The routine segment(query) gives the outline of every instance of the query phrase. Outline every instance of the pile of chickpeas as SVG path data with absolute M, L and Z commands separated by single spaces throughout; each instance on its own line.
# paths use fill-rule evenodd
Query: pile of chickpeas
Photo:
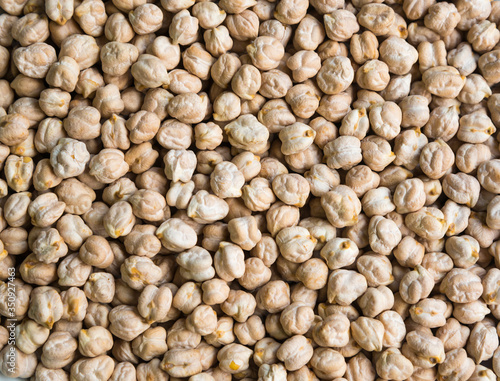
M 496 381 L 500 376 L 500 148 L 496 128 L 500 126 L 500 1 L 478 0 L 25 0 L 0 0 L 0 372 L 5 376 L 41 381 L 390 381 Z

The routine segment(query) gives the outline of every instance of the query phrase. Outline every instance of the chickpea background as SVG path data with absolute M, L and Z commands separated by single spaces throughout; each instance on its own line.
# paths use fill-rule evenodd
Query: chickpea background
M 38 381 L 230 381 L 375 381 L 467 381 L 500 379 L 500 1 L 481 0 L 0 0 L 0 375 Z M 8 322 L 18 320 L 11 334 Z

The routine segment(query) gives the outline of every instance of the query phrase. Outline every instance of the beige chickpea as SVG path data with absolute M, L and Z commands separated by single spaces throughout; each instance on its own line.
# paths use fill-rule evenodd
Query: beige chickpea
M 69 112 L 68 117 L 64 119 L 63 125 L 66 132 L 70 138 L 82 140 L 94 139 L 99 136 L 101 127 L 100 122 L 101 117 L 99 112 L 96 108 L 89 106 L 82 106 L 73 108 Z
M 477 66 L 477 58 L 473 53 L 471 45 L 465 42 L 459 44 L 456 48 L 448 52 L 447 57 L 448 64 L 458 69 L 461 75 L 469 75 L 473 73 Z
M 197 18 L 200 26 L 205 29 L 215 28 L 221 24 L 225 20 L 226 16 L 226 12 L 223 10 L 221 10 L 217 4 L 208 2 L 195 3 L 191 11 L 193 16 Z
M 185 50 L 182 54 L 182 61 L 184 66 L 187 71 L 203 80 L 210 78 L 211 67 L 216 60 L 205 48 L 201 43 L 195 43 Z
M 422 79 L 427 89 L 431 94 L 446 98 L 456 98 L 465 84 L 465 78 L 461 77 L 457 69 L 450 66 L 436 66 L 425 71 L 422 76 Z
M 81 215 L 89 211 L 92 206 L 92 202 L 95 200 L 96 196 L 95 192 L 85 184 L 74 178 L 70 178 L 62 181 L 56 188 L 56 194 L 60 201 L 65 203 L 65 212 L 74 214 Z
M 259 71 L 254 65 L 244 64 L 235 72 L 231 80 L 231 87 L 234 93 L 244 100 L 250 100 L 254 98 L 261 86 L 261 75 Z
M 80 69 L 77 61 L 69 56 L 62 56 L 58 62 L 53 63 L 47 73 L 46 81 L 49 85 L 60 88 L 65 91 L 70 92 L 74 91 L 77 86 L 79 81 Z M 69 104 L 69 100 L 67 103 Z
M 273 37 L 267 36 L 259 36 L 251 44 L 247 45 L 246 49 L 251 59 L 254 66 L 261 70 L 268 70 L 275 69 L 279 64 L 284 54 L 284 48 L 280 41 Z
M 106 328 L 98 326 L 95 326 L 88 329 L 82 329 L 79 334 L 78 338 L 79 340 L 79 350 L 81 354 L 87 357 L 96 357 L 104 354 L 112 348 L 113 343 L 113 339 L 110 332 Z
M 99 61 L 99 47 L 95 39 L 91 36 L 84 34 L 72 34 L 64 39 L 61 44 L 60 57 L 68 56 L 74 59 L 78 64 L 81 70 L 89 68 Z
M 370 219 L 368 230 L 370 245 L 373 251 L 380 254 L 389 255 L 396 246 L 398 245 L 402 238 L 401 233 L 394 221 L 380 216 L 375 216 Z
M 288 91 L 293 85 L 292 81 L 289 75 L 278 69 L 273 69 L 266 72 L 262 73 L 261 78 L 261 85 L 259 91 L 259 93 L 267 98 L 276 99 L 282 98 L 286 95 Z
M 432 179 L 439 179 L 450 169 L 454 161 L 454 154 L 450 147 L 445 142 L 439 139 L 435 141 L 427 144 L 422 150 L 420 158 L 420 166 L 425 174 Z
M 237 291 L 231 290 L 229 293 L 228 298 L 221 304 L 221 308 L 224 313 L 240 323 L 244 322 L 254 313 L 256 306 L 256 301 L 252 294 L 241 291 Z
M 164 370 L 172 377 L 188 377 L 199 373 L 202 371 L 201 356 L 201 352 L 197 349 L 176 349 L 167 351 L 161 363 L 160 368 Z
M 160 58 L 150 54 L 141 54 L 136 62 L 131 65 L 131 73 L 136 82 L 136 89 L 141 90 L 163 86 L 168 86 L 170 79 L 166 66 Z
M 410 360 L 403 355 L 401 353 L 398 349 L 394 348 L 389 348 L 384 351 L 376 361 L 376 369 L 379 376 L 389 379 L 398 380 L 402 380 L 407 378 L 414 372 L 414 367 Z
M 414 305 L 410 309 L 410 313 L 412 320 L 416 323 L 429 328 L 435 328 L 443 326 L 446 324 L 446 319 L 445 315 L 447 307 L 446 303 L 443 301 L 438 299 L 428 298 L 420 301 Z
M 440 286 L 440 291 L 445 293 L 450 300 L 457 303 L 468 303 L 477 300 L 481 295 L 483 291 L 483 287 L 478 276 L 465 269 L 454 268 L 444 278 Z M 463 290 L 467 290 L 465 294 Z
M 68 20 L 70 20 L 73 15 L 74 10 L 72 1 L 50 0 L 45 3 L 45 10 L 49 18 L 54 21 L 60 25 L 64 25 Z
M 411 95 L 406 97 L 399 103 L 402 113 L 402 120 L 401 127 L 423 127 L 427 123 L 429 119 L 430 113 L 428 105 L 428 100 L 424 96 L 420 95 Z
M 161 224 L 156 231 L 156 235 L 161 241 L 163 246 L 168 250 L 176 252 L 181 252 L 195 246 L 197 239 L 196 232 L 187 224 L 180 219 L 176 218 L 170 218 Z
M 14 155 L 10 155 L 5 161 L 4 170 L 6 179 L 8 186 L 16 192 L 20 192 L 28 190 L 32 182 L 33 171 L 34 169 L 34 164 L 32 159 L 28 157 L 22 157 Z
M 56 89 L 47 89 L 41 92 L 39 102 L 41 108 L 47 116 L 53 116 L 61 118 L 65 117 L 68 113 L 71 97 L 69 93 Z
M 355 193 L 348 187 L 343 185 L 339 185 L 321 197 L 321 204 L 324 209 L 329 222 L 335 227 L 337 228 L 354 225 L 357 221 L 357 217 L 361 211 L 361 203 Z
M 107 20 L 107 16 L 105 8 L 105 4 L 99 0 L 84 0 L 81 4 L 76 7 L 74 13 L 74 17 L 75 19 L 86 34 L 96 37 L 102 35 L 104 29 L 104 25 Z
M 217 251 L 214 257 L 214 261 L 215 269 L 220 278 L 229 282 L 235 279 L 240 278 L 245 274 L 245 266 L 243 250 L 237 245 L 227 242 L 221 242 Z
M 304 205 L 309 195 L 309 191 L 310 187 L 309 184 L 305 178 L 296 174 L 283 174 L 275 177 L 272 183 L 273 190 L 278 199 L 279 199 L 286 204 L 301 207 Z
M 356 71 L 356 82 L 364 89 L 375 91 L 380 91 L 386 88 L 390 80 L 389 69 L 387 64 L 382 61 L 375 60 L 368 61 Z
M 42 350 L 41 361 L 45 367 L 54 369 L 61 368 L 69 364 L 73 361 L 75 353 L 78 347 L 78 342 L 71 336 L 69 332 L 53 332 L 43 346 Z
M 341 56 L 336 56 L 323 61 L 321 68 L 318 73 L 317 78 L 317 83 L 319 87 L 324 93 L 333 95 L 341 93 L 350 86 L 354 79 L 354 71 L 348 58 Z
M 443 345 L 440 340 L 433 336 L 432 331 L 428 328 L 417 325 L 416 324 L 411 331 L 407 334 L 406 341 L 402 348 L 402 353 L 416 366 L 424 368 L 430 368 L 442 362 L 445 356 Z
M 285 155 L 289 155 L 300 152 L 308 148 L 313 142 L 317 133 L 310 127 L 302 123 L 294 123 L 282 129 L 279 134 L 280 139 L 282 142 L 281 148 L 281 152 Z
M 109 42 L 102 47 L 100 51 L 100 59 L 102 63 L 102 69 L 104 73 L 115 76 L 120 76 L 125 74 L 138 59 L 139 55 L 139 51 L 132 43 L 114 42 Z
M 381 184 L 381 178 L 378 173 L 371 170 L 368 166 L 362 165 L 358 165 L 348 170 L 345 180 L 346 185 L 351 188 L 358 197 L 362 196 L 369 191 L 375 188 Z M 392 186 L 385 181 L 382 185 L 391 187 Z M 384 174 L 385 171 L 381 173 Z M 391 167 L 387 168 L 390 169 Z
M 368 115 L 365 108 L 359 109 L 354 109 L 348 112 L 345 116 L 339 129 L 339 134 L 342 136 L 354 136 L 360 140 L 366 137 L 369 127 L 369 122 Z
M 258 120 L 268 128 L 270 132 L 275 133 L 280 132 L 284 127 L 292 124 L 296 122 L 296 118 L 290 109 L 290 106 L 282 99 L 274 99 L 265 103 L 262 108 L 258 113 Z
M 487 98 L 492 95 L 491 90 L 485 79 L 481 75 L 477 74 L 471 74 L 466 78 L 466 82 L 460 93 L 458 97 L 462 103 L 471 104 L 476 104 L 481 102 L 485 98 Z
M 313 348 L 311 344 L 309 339 L 301 335 L 296 335 L 286 340 L 277 351 L 277 357 L 284 362 L 285 366 L 289 371 L 298 370 L 308 362 L 312 358 L 313 354 Z
M 327 316 L 322 320 L 316 323 L 313 328 L 312 335 L 314 340 L 318 345 L 328 347 L 342 347 L 348 344 L 349 338 L 349 333 L 350 321 L 345 315 L 338 313 L 334 313 Z
M 149 33 L 153 33 L 160 29 L 162 24 L 163 18 L 163 14 L 160 8 L 153 4 L 142 4 L 133 10 L 129 15 L 129 20 L 131 25 L 135 32 L 140 35 L 144 35 Z
M 211 67 L 210 72 L 211 76 L 215 83 L 215 84 L 224 89 L 230 84 L 232 79 L 234 75 L 239 69 L 241 67 L 241 63 L 239 59 L 235 54 L 225 53 L 220 56 Z M 234 35 L 231 36 L 235 37 Z
M 478 111 L 470 114 L 465 115 L 460 118 L 460 126 L 458 130 L 457 137 L 459 140 L 469 143 L 484 143 L 490 136 L 496 132 L 496 129 L 491 120 L 488 116 Z
M 323 41 L 325 37 L 325 31 L 323 26 L 321 22 L 314 17 L 310 15 L 306 15 L 300 22 L 294 34 L 293 42 L 298 48 L 303 49 L 310 51 L 316 50 Z M 286 46 L 286 42 L 282 45 Z
M 31 193 L 27 192 L 19 192 L 21 193 L 16 193 L 8 197 L 3 207 L 3 215 L 5 220 L 9 226 L 16 227 L 21 227 L 29 221 L 28 208 L 31 201 Z
M 51 329 L 54 323 L 61 319 L 63 311 L 63 307 L 60 295 L 54 288 L 46 286 L 42 286 L 33 290 L 30 296 L 31 298 L 28 312 L 28 316 L 41 325 L 47 328 Z
M 356 264 L 357 269 L 366 279 L 369 287 L 376 287 L 382 285 L 389 285 L 394 281 L 394 277 L 392 273 L 392 265 L 386 256 L 370 252 L 359 257 Z
M 402 76 L 392 76 L 390 81 L 386 88 L 380 93 L 386 101 L 399 102 L 405 97 L 409 95 L 410 91 L 411 81 L 411 74 L 409 73 Z
M 28 129 L 30 123 L 28 118 L 18 113 L 12 113 L 0 117 L 0 142 L 8 146 L 14 146 L 21 143 L 28 138 L 29 134 Z
M 334 9 L 331 13 L 327 13 L 323 15 L 323 20 L 325 27 L 326 34 L 330 40 L 341 42 L 347 41 L 356 33 L 358 32 L 360 27 L 357 20 L 355 15 L 351 12 L 347 10 L 343 9 Z
M 487 20 L 483 20 L 472 26 L 467 35 L 467 39 L 477 53 L 484 53 L 493 49 L 498 42 L 500 38 L 500 32 L 497 28 L 495 24 Z
M 93 105 L 100 113 L 102 118 L 111 118 L 115 114 L 120 114 L 124 109 L 124 103 L 121 97 L 119 90 L 117 86 L 113 84 L 111 84 L 98 88 L 96 91 L 95 97 L 93 101 Z
M 55 264 L 46 264 L 38 261 L 35 254 L 31 254 L 26 257 L 24 261 L 20 264 L 19 269 L 21 276 L 25 281 L 33 284 L 45 286 L 55 281 L 57 277 L 56 273 L 57 269 Z
M 419 56 L 417 50 L 403 39 L 395 36 L 391 36 L 380 44 L 380 59 L 387 64 L 390 72 L 397 75 L 404 75 L 410 72 L 411 68 L 417 61 Z
M 306 228 L 296 226 L 294 227 L 286 227 L 279 232 L 276 237 L 276 242 L 280 250 L 280 252 L 286 259 L 296 263 L 302 263 L 311 257 L 314 248 L 317 240 L 312 236 Z
M 391 26 L 395 20 L 395 14 L 393 10 L 386 5 L 373 3 L 374 4 L 367 4 L 363 6 L 357 16 L 357 19 L 360 25 L 366 28 L 372 32 L 377 36 L 386 35 L 389 31 Z
M 442 377 L 456 376 L 466 378 L 470 377 L 473 374 L 475 367 L 474 361 L 470 358 L 467 357 L 467 352 L 462 348 L 457 348 L 447 353 L 444 362 L 439 365 L 438 370 L 439 376 Z
M 156 357 L 163 355 L 167 350 L 167 344 L 166 342 L 167 334 L 166 330 L 162 327 L 153 327 L 155 328 L 150 328 L 143 333 L 132 341 L 132 349 L 133 353 L 145 361 L 149 361 Z
M 317 109 L 318 114 L 319 114 L 329 121 L 334 122 L 340 121 L 347 113 L 350 109 L 350 104 L 352 100 L 351 96 L 344 92 L 339 94 L 333 95 L 326 95 L 321 98 L 319 107 Z
M 212 223 L 222 219 L 228 214 L 229 208 L 226 202 L 214 195 L 210 195 L 207 191 L 200 190 L 192 197 L 187 206 L 187 212 L 189 216 L 199 223 Z
M 138 312 L 147 322 L 162 321 L 166 320 L 172 301 L 172 291 L 166 286 L 157 287 L 153 285 L 147 285 L 142 291 L 138 301 Z
M 308 79 L 314 77 L 318 73 L 321 68 L 321 60 L 316 52 L 308 50 L 301 50 L 290 57 L 287 61 L 287 66 L 292 72 L 293 79 L 297 82 L 303 82 Z
M 113 373 L 115 365 L 113 359 L 106 355 L 102 355 L 92 358 L 83 358 L 75 362 L 71 367 L 71 378 L 75 380 L 81 381 L 86 379 L 87 377 L 102 378 L 110 378 Z
M 180 267 L 180 273 L 184 278 L 199 281 L 204 281 L 213 278 L 215 271 L 212 265 L 212 259 L 207 250 L 196 246 L 191 249 L 183 252 L 179 254 L 176 260 Z
M 167 110 L 170 115 L 183 123 L 188 123 L 193 124 L 201 122 L 205 117 L 209 100 L 205 93 L 196 94 L 194 93 L 183 93 L 185 94 L 180 94 L 171 99 L 167 106 Z M 186 114 L 186 110 L 190 110 L 190 112 Z
M 317 197 L 321 197 L 322 196 L 331 190 L 340 183 L 339 175 L 336 170 L 328 168 L 325 164 L 317 164 L 313 165 L 309 171 L 305 172 L 304 176 L 309 183 L 312 194 Z
M 444 141 L 448 141 L 457 133 L 459 126 L 459 116 L 457 107 L 453 106 L 447 107 L 437 107 L 431 112 L 430 117 L 424 129 L 425 135 L 431 138 L 440 138 Z
M 362 316 L 356 320 L 351 323 L 351 332 L 354 339 L 359 346 L 364 349 L 370 351 L 379 351 L 383 348 L 384 325 L 379 321 L 375 319 Z
M 368 217 L 371 217 L 375 215 L 385 215 L 391 212 L 396 208 L 395 204 L 391 201 L 391 193 L 389 189 L 385 187 L 379 187 L 379 188 L 368 190 L 362 199 L 362 204 L 363 210 Z
M 130 341 L 134 339 L 148 329 L 149 325 L 144 320 L 138 313 L 135 307 L 124 305 L 112 308 L 109 314 L 109 318 L 110 324 L 109 329 L 112 334 L 123 340 Z
M 8 377 L 30 377 L 34 375 L 37 361 L 37 358 L 35 354 L 26 354 L 17 347 L 12 345 L 6 345 L 0 353 L 0 370 L 2 374 Z M 14 362 L 8 360 L 13 358 Z
M 88 298 L 94 302 L 106 303 L 110 303 L 113 299 L 115 292 L 115 285 L 113 276 L 111 274 L 100 272 L 95 272 L 90 275 L 84 287 L 85 294 Z
M 361 143 L 359 139 L 353 136 L 341 136 L 325 145 L 324 149 L 324 153 L 327 159 L 327 164 L 330 168 L 337 169 L 344 169 L 346 170 L 352 168 L 362 160 Z
M 94 176 L 101 183 L 109 184 L 117 180 L 128 172 L 129 168 L 128 164 L 126 163 L 124 154 L 118 149 L 107 148 L 100 151 L 97 155 L 93 156 L 89 163 L 90 175 Z
M 489 191 L 494 193 L 498 193 L 497 176 L 496 174 L 497 170 L 496 168 L 498 163 L 496 159 L 482 162 L 478 167 L 477 174 L 477 178 L 483 188 Z
M 245 183 L 245 179 L 243 173 L 239 171 L 238 167 L 234 164 L 230 162 L 222 162 L 217 164 L 210 177 L 210 184 L 211 188 L 218 197 L 223 198 L 229 198 L 240 197 L 242 193 L 241 189 Z
M 56 56 L 55 49 L 51 46 L 43 42 L 37 42 L 26 47 L 20 47 L 14 50 L 12 57 L 13 62 L 22 74 L 32 78 L 44 78 L 49 70 L 49 68 L 56 60 Z
M 49 335 L 50 331 L 49 329 L 40 325 L 34 321 L 29 319 L 27 319 L 15 327 L 16 339 L 17 339 L 16 346 L 20 349 L 27 354 L 32 354 L 45 343 Z
M 58 201 L 57 196 L 53 193 L 46 193 L 39 196 L 34 200 L 31 203 L 28 209 L 28 214 L 30 215 L 32 224 L 39 227 L 48 227 L 56 222 L 62 215 L 66 206 L 65 202 Z
M 83 70 L 79 73 L 78 80 L 74 89 L 77 93 L 82 95 L 84 98 L 88 98 L 94 95 L 97 89 L 105 85 L 103 77 L 101 73 L 97 69 L 93 68 L 89 68 Z
M 131 23 L 127 19 L 122 13 L 117 12 L 110 15 L 108 18 L 104 27 L 104 33 L 107 39 L 110 41 L 124 42 L 125 43 L 130 42 L 135 35 L 134 28 L 133 30 Z
M 381 171 L 387 167 L 391 162 L 395 160 L 396 156 L 391 150 L 390 144 L 383 138 L 374 135 L 370 135 L 363 139 L 361 143 L 361 148 L 364 162 L 374 171 Z
M 219 121 L 231 121 L 239 116 L 241 112 L 241 101 L 239 97 L 235 94 L 231 92 L 224 92 L 216 98 L 213 104 L 214 114 L 213 113 L 214 120 Z
M 365 277 L 355 271 L 340 269 L 331 272 L 328 282 L 328 299 L 330 303 L 334 303 L 342 305 L 349 305 L 366 291 L 367 287 L 367 283 Z
M 457 9 L 454 4 L 450 3 L 443 4 L 439 3 L 431 5 L 428 9 L 428 13 L 424 19 L 425 26 L 431 29 L 440 35 L 444 37 L 450 35 L 454 28 L 458 25 L 461 17 Z
M 498 348 L 499 342 L 495 327 L 490 325 L 489 325 L 487 321 L 485 323 L 481 322 L 476 323 L 470 334 L 467 346 L 467 352 L 474 360 L 476 364 L 489 359 L 493 356 L 494 351 Z
M 402 119 L 402 113 L 400 108 L 393 102 L 384 102 L 383 104 L 375 105 L 370 108 L 369 115 L 370 126 L 378 136 L 380 136 L 385 139 L 390 140 L 398 136 L 400 132 L 400 127 Z
M 207 123 L 201 123 L 196 125 L 194 129 L 194 136 L 196 147 L 199 149 L 214 149 L 218 147 L 222 141 L 223 137 L 222 129 L 214 123 L 209 122 Z

